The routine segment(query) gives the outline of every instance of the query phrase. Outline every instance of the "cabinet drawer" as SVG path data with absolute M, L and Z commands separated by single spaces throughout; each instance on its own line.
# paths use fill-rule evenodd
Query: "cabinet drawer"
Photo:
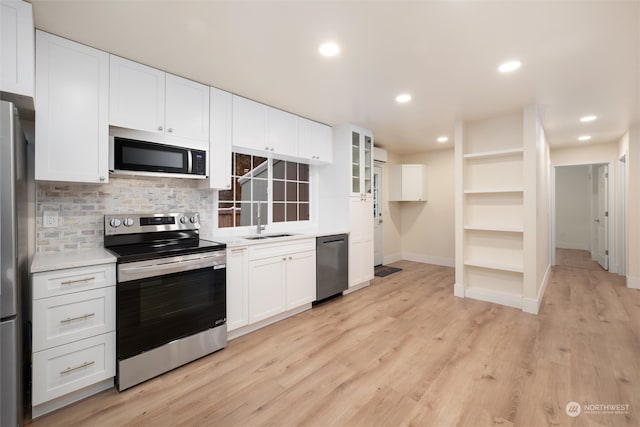
M 116 281 L 116 276 L 115 263 L 85 267 L 51 271 L 33 274 L 33 299 L 37 299 L 66 294 L 109 286 L 115 285 Z
M 109 378 L 115 376 L 115 331 L 105 334 L 46 350 L 33 353 L 32 405 L 36 406 L 50 400 Z
M 316 238 L 309 238 L 305 239 L 293 240 L 275 243 L 261 244 L 254 245 L 249 247 L 249 260 L 254 260 L 290 254 L 312 250 L 315 250 Z
M 104 288 L 36 300 L 33 303 L 33 351 L 39 351 L 115 330 L 115 285 Z

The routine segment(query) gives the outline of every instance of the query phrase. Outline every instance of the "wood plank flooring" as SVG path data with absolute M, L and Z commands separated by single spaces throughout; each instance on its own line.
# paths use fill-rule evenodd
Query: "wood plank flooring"
M 392 264 L 404 270 L 373 281 L 370 287 L 319 306 L 311 310 L 230 342 L 228 348 L 121 393 L 110 390 L 31 422 L 31 426 L 189 426 L 521 426 L 640 426 L 640 291 L 625 288 L 619 276 L 593 269 L 555 266 L 538 317 L 510 308 L 453 296 L 454 269 L 405 261 Z M 584 414 L 571 419 L 564 410 L 569 401 L 600 404 L 615 403 L 631 405 L 627 414 Z

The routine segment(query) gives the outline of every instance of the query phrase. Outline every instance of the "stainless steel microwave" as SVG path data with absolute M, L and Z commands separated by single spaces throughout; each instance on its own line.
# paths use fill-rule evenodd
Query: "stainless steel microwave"
M 112 135 L 110 139 L 110 170 L 116 174 L 173 176 L 177 177 L 206 178 L 206 151 L 125 138 Z

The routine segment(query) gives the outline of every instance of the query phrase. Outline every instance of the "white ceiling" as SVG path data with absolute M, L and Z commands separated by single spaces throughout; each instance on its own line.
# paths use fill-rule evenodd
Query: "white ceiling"
M 199 81 L 331 125 L 350 121 L 373 130 L 377 144 L 400 154 L 442 148 L 435 140 L 439 135 L 448 135 L 452 145 L 455 118 L 470 120 L 507 113 L 537 102 L 541 107 L 543 123 L 552 147 L 577 144 L 576 138 L 583 134 L 593 135 L 590 143 L 610 142 L 621 136 L 630 125 L 640 123 L 640 1 L 510 1 L 336 2 L 284 1 L 234 2 L 206 1 L 78 1 L 32 0 L 36 27 L 166 71 Z M 335 40 L 342 46 L 341 56 L 330 59 L 318 56 L 318 45 L 327 40 Z M 511 75 L 501 75 L 495 70 L 502 61 L 514 58 L 521 60 L 522 68 Z M 395 104 L 394 97 L 401 92 L 410 92 L 414 98 L 409 104 Z M 578 118 L 593 113 L 600 119 L 585 125 Z

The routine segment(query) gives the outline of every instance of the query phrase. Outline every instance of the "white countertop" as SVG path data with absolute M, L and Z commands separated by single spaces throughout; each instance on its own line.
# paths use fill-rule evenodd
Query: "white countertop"
M 37 253 L 32 261 L 30 273 L 35 273 L 55 270 L 93 265 L 112 263 L 116 263 L 116 257 L 110 252 L 102 248 L 96 248 L 92 249 L 85 249 L 53 253 Z
M 257 236 L 257 234 L 239 236 L 229 235 L 214 235 L 211 237 L 203 237 L 204 239 L 211 240 L 226 244 L 228 248 L 239 247 L 243 247 L 252 245 L 272 243 L 311 238 L 322 237 L 337 234 L 349 234 L 349 232 L 342 231 L 322 232 L 310 232 L 300 233 L 292 232 L 290 233 L 285 231 L 281 232 L 274 231 L 272 232 L 263 232 L 262 235 L 267 236 L 276 234 L 288 234 L 287 236 L 259 239 L 251 239 L 247 237 Z

